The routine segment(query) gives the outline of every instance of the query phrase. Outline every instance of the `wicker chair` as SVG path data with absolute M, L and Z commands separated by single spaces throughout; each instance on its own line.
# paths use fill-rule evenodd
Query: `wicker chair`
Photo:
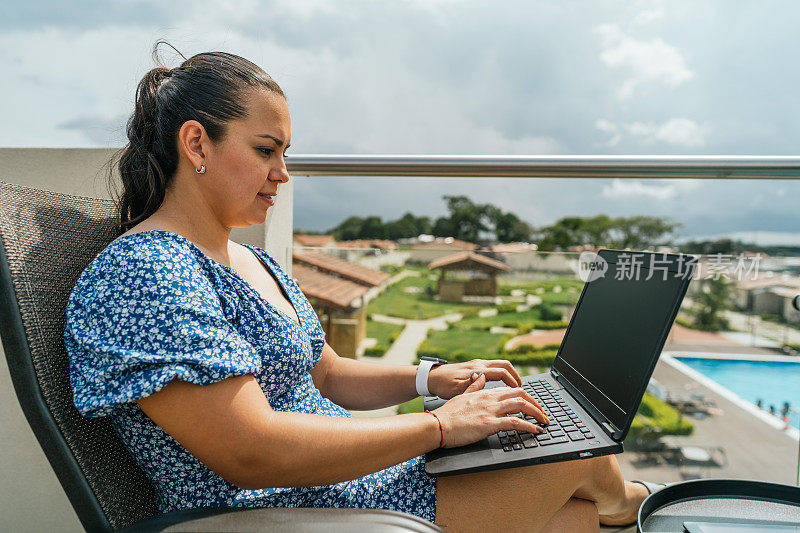
M 432 524 L 415 516 L 383 510 L 337 509 L 249 509 L 218 508 L 159 514 L 155 506 L 154 488 L 119 440 L 108 418 L 86 418 L 79 414 L 72 401 L 67 354 L 63 342 L 66 301 L 80 274 L 96 255 L 114 239 L 113 204 L 108 200 L 74 196 L 0 182 L 0 333 L 14 387 L 24 413 L 84 528 L 89 531 L 112 531 L 124 529 L 139 531 L 349 531 L 443 531 Z

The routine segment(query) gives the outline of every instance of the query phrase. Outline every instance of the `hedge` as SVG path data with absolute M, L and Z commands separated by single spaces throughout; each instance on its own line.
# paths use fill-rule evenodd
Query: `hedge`
M 437 349 L 427 346 L 425 341 L 416 352 L 418 357 L 424 356 L 442 358 L 450 362 L 455 363 L 466 362 L 475 359 L 504 359 L 509 361 L 513 364 L 521 366 L 533 366 L 548 367 L 552 365 L 556 355 L 558 345 L 549 345 L 541 349 L 527 349 L 521 350 L 503 351 L 490 357 L 485 354 L 478 354 L 470 352 L 466 350 L 458 350 L 451 352 L 441 349 Z
M 388 350 L 388 347 L 380 345 L 376 345 L 369 348 L 365 348 L 364 356 L 373 357 L 383 357 Z
M 681 415 L 679 411 L 649 393 L 645 393 L 638 411 L 637 416 L 634 420 L 627 438 L 633 440 L 642 435 L 652 428 L 661 428 L 657 435 L 678 435 L 683 436 L 692 434 L 694 427 L 692 423 Z

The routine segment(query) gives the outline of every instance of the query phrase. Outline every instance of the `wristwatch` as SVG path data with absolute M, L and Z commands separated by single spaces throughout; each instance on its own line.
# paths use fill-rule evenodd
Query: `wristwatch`
M 416 372 L 416 381 L 415 381 L 417 393 L 422 396 L 430 396 L 431 394 L 428 388 L 428 378 L 431 368 L 443 364 L 447 364 L 447 360 L 439 358 L 424 356 L 422 356 Z

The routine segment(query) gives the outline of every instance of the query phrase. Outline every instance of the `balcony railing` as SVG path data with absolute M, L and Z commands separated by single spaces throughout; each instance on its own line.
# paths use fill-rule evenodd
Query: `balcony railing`
M 491 177 L 557 178 L 646 178 L 669 179 L 800 179 L 800 157 L 792 156 L 534 156 L 452 156 L 430 155 L 292 155 L 287 160 L 288 170 L 295 175 L 318 176 Z

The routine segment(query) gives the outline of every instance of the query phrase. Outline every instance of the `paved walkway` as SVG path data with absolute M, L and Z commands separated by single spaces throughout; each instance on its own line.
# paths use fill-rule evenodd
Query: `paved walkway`
M 372 320 L 397 324 L 406 324 L 404 329 L 383 357 L 370 359 L 375 362 L 391 365 L 411 365 L 415 361 L 420 344 L 426 339 L 429 329 L 443 330 L 448 328 L 446 323 L 461 320 L 461 314 L 451 314 L 424 320 L 416 320 L 404 319 L 382 315 L 373 315 Z M 354 416 L 365 417 L 390 416 L 397 413 L 397 408 L 393 407 L 369 411 L 350 411 Z

